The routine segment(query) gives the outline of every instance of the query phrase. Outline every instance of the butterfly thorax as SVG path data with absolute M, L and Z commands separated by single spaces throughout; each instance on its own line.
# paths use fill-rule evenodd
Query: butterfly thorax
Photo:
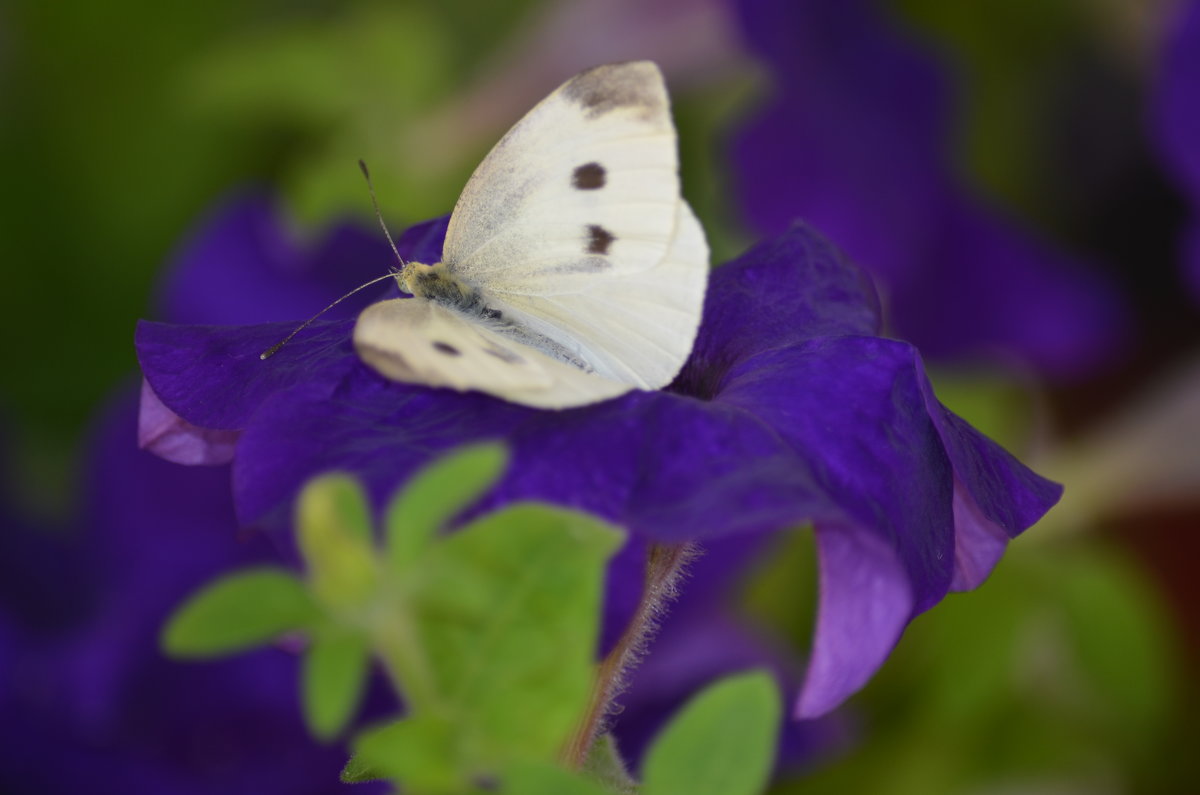
M 397 277 L 401 289 L 416 297 L 426 299 L 465 314 L 486 319 L 498 319 L 500 313 L 487 307 L 477 289 L 459 279 L 441 262 L 431 265 L 411 262 L 404 265 Z

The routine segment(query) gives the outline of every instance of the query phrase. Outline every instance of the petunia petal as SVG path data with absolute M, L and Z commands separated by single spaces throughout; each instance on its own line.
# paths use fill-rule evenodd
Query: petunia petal
M 258 411 L 240 441 L 234 468 L 234 488 L 240 519 L 247 524 L 271 526 L 285 525 L 291 501 L 304 481 L 327 468 L 349 469 L 363 478 L 377 507 L 416 469 L 441 451 L 475 440 L 503 437 L 513 446 L 513 462 L 505 478 L 480 505 L 484 509 L 520 499 L 539 499 L 587 510 L 619 523 L 648 540 L 668 543 L 776 528 L 834 508 L 809 479 L 800 460 L 783 446 L 771 428 L 735 408 L 664 393 L 636 393 L 584 409 L 560 412 L 536 411 L 486 396 L 389 383 L 362 367 L 333 388 L 319 384 L 302 384 L 271 396 Z
M 1173 168 L 1182 187 L 1200 204 L 1200 105 L 1196 100 L 1200 85 L 1200 3 L 1191 0 L 1179 4 L 1173 9 L 1164 28 L 1167 32 L 1162 61 L 1158 71 L 1160 77 L 1154 110 L 1155 132 L 1161 150 Z
M 179 426 L 168 431 L 172 413 L 185 425 L 224 431 L 241 430 L 264 397 L 291 384 L 345 372 L 354 358 L 348 341 L 351 322 L 317 321 L 264 362 L 259 355 L 291 334 L 304 314 L 314 310 L 296 270 L 314 273 L 322 296 L 315 308 L 338 297 L 329 272 L 352 276 L 350 287 L 387 272 L 392 256 L 380 267 L 376 251 L 353 226 L 338 227 L 309 253 L 290 242 L 268 200 L 252 196 L 232 202 L 214 214 L 183 253 L 165 292 L 168 315 L 177 320 L 194 318 L 208 324 L 246 318 L 251 322 L 290 317 L 296 320 L 228 328 L 208 325 L 179 326 L 139 321 L 135 339 L 140 364 L 154 402 L 146 402 L 143 439 L 163 438 L 154 450 L 192 464 L 206 455 L 187 440 L 198 435 Z M 448 216 L 412 226 L 396 241 L 398 251 L 408 259 L 434 261 L 439 259 Z M 212 301 L 201 288 L 204 274 L 212 270 L 219 289 Z M 350 301 L 332 311 L 331 316 L 353 317 L 359 306 Z M 355 274 L 366 259 L 372 272 L 360 281 Z M 246 295 L 256 295 L 254 302 L 243 304 Z M 277 290 L 270 285 L 277 277 L 282 281 Z M 224 308 L 222 296 L 227 296 L 230 307 Z M 294 260 L 304 259 L 302 268 Z
M 874 533 L 896 554 L 912 582 L 912 598 L 919 611 L 928 608 L 944 595 L 952 576 L 953 542 L 953 470 L 937 429 L 926 410 L 922 386 L 914 371 L 915 350 L 905 343 L 869 337 L 824 338 L 758 355 L 734 371 L 719 401 L 742 408 L 776 430 L 797 455 L 807 460 L 817 485 L 842 512 L 826 520 Z
M 390 383 L 361 366 L 332 393 L 322 385 L 298 385 L 268 398 L 241 441 L 234 469 L 234 491 L 242 524 L 275 529 L 286 527 L 296 494 L 307 479 L 330 468 L 352 471 L 364 482 L 378 511 L 414 471 L 442 453 L 467 442 L 508 436 L 514 459 L 508 475 L 490 497 L 485 497 L 476 512 L 521 499 L 538 499 L 590 510 L 608 518 L 618 518 L 628 498 L 633 451 L 609 443 L 615 428 L 602 422 L 573 428 L 570 413 L 541 412 L 483 396 Z M 640 602 L 645 564 L 645 539 L 632 538 L 610 562 L 600 650 L 604 653 L 616 642 Z M 619 409 L 609 408 L 614 417 L 621 417 Z
M 890 21 L 879 4 L 863 0 L 740 0 L 735 4 L 750 48 L 766 61 L 774 80 L 774 96 L 732 138 L 735 187 L 750 223 L 763 234 L 778 234 L 798 216 L 811 221 L 861 265 L 880 277 L 888 296 L 889 320 L 899 333 L 933 357 L 1017 356 L 1055 377 L 1074 378 L 1111 359 L 1128 321 L 1121 297 L 1105 277 L 979 202 L 955 174 L 950 158 L 951 104 L 945 74 L 930 52 Z
M 236 443 L 241 431 L 231 430 L 217 430 L 198 427 L 184 420 L 162 404 L 147 382 L 143 380 L 140 394 L 138 426 L 138 446 L 170 462 L 187 465 L 215 465 L 228 463 L 233 460 Z
M 822 526 L 817 531 L 819 563 L 821 569 L 818 615 L 809 667 L 793 715 L 801 719 L 818 717 L 827 713 L 864 685 L 884 661 L 899 638 L 913 611 L 914 599 L 909 579 L 893 548 L 875 533 L 849 527 Z
M 1163 47 L 1163 57 L 1158 69 L 1159 79 L 1155 96 L 1152 134 L 1171 174 L 1192 202 L 1192 220 L 1184 232 L 1179 247 L 1184 277 L 1196 296 L 1200 296 L 1200 104 L 1195 100 L 1200 93 L 1200 2 L 1192 0 L 1178 4 L 1171 12 L 1164 28 L 1167 32 Z
M 0 679 L 0 700 L 6 718 L 0 726 L 0 774 L 5 791 L 50 793 L 104 790 L 139 795 L 253 792 L 261 794 L 318 795 L 344 791 L 336 777 L 347 756 L 344 748 L 318 745 L 305 731 L 297 698 L 299 658 L 283 649 L 265 649 L 198 666 L 167 660 L 159 650 L 158 637 L 166 617 L 189 593 L 221 572 L 278 559 L 270 539 L 236 534 L 226 468 L 179 468 L 136 448 L 136 392 L 127 389 L 97 423 L 87 461 L 83 521 L 70 535 L 39 532 L 4 533 L 6 554 L 0 557 L 0 580 L 13 587 L 15 568 L 36 560 L 47 537 L 54 537 L 56 554 L 34 569 L 72 611 L 69 618 L 45 621 L 46 602 L 37 591 L 5 604 L 6 612 L 37 614 L 36 630 L 8 636 L 6 675 Z M 394 696 L 383 700 L 394 711 Z
M 247 192 L 224 200 L 200 224 L 175 257 L 163 282 L 157 302 L 163 319 L 186 324 L 237 324 L 304 320 L 352 289 L 386 273 L 396 262 L 381 232 L 352 223 L 335 224 L 314 241 L 304 240 L 300 230 L 289 227 L 276 201 L 263 193 Z M 407 258 L 420 259 L 439 254 L 444 225 L 441 219 L 412 228 L 396 245 Z M 395 285 L 384 283 L 348 299 L 330 311 L 325 320 L 352 318 L 371 302 L 396 295 Z
M 1014 537 L 1040 519 L 1061 496 L 1063 487 L 1035 474 L 996 443 L 982 434 L 937 401 L 921 366 L 919 357 L 914 356 L 914 376 L 922 388 L 928 410 L 955 470 L 956 488 L 975 506 L 970 510 L 981 521 L 987 521 L 1008 537 Z
M 695 396 L 711 397 L 719 388 L 719 382 L 728 368 L 755 352 L 816 337 L 844 334 L 877 334 L 880 329 L 879 299 L 871 279 L 810 226 L 796 222 L 782 235 L 763 241 L 731 263 L 713 270 L 704 308 L 702 324 L 690 360 L 674 386 L 677 391 Z
M 145 378 L 162 405 L 193 425 L 220 430 L 236 430 L 244 428 L 250 416 L 266 396 L 293 384 L 317 380 L 326 384 L 355 365 L 350 337 L 353 321 L 316 322 L 264 362 L 260 355 L 291 333 L 294 327 L 291 323 L 275 323 L 250 326 L 183 326 L 139 321 L 135 339 L 140 364 Z

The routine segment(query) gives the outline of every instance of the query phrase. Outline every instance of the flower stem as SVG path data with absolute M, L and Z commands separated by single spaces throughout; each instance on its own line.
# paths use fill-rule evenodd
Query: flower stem
M 638 663 L 667 606 L 677 596 L 677 583 L 686 564 L 699 553 L 695 544 L 687 543 L 676 545 L 651 545 L 647 557 L 645 583 L 641 601 L 632 619 L 615 645 L 600 663 L 586 712 L 562 753 L 563 761 L 573 770 L 582 767 L 595 740 L 602 732 L 605 721 L 611 713 L 613 699 L 624 690 L 626 673 Z

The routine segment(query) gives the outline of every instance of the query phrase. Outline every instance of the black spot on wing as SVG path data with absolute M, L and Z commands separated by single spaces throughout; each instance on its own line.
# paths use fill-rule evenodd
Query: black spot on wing
M 606 183 L 606 170 L 600 163 L 592 162 L 577 167 L 574 171 L 572 183 L 575 188 L 581 190 L 596 190 L 604 187 Z
M 461 351 L 457 348 L 450 344 L 442 341 L 434 341 L 432 344 L 435 350 L 447 355 L 456 357 L 461 355 Z
M 614 235 L 601 226 L 593 224 L 587 226 L 588 238 L 588 244 L 585 250 L 587 253 L 604 255 L 609 253 L 611 245 L 616 239 Z

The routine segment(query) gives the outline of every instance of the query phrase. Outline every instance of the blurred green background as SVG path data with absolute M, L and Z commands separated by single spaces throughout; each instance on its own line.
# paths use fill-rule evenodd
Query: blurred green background
M 345 214 L 372 218 L 356 159 L 370 163 L 384 212 L 395 228 L 447 212 L 470 171 L 504 129 L 563 79 L 592 64 L 646 56 L 662 63 L 671 85 L 684 160 L 684 190 L 705 221 L 719 263 L 748 243 L 727 190 L 724 135 L 756 98 L 763 83 L 759 67 L 743 52 L 728 7 L 712 0 L 345 2 L 250 0 L 168 4 L 136 0 L 35 2 L 10 0 L 0 12 L 0 234 L 5 290 L 0 431 L 10 460 L 5 495 L 34 517 L 61 520 L 73 511 L 77 452 L 97 405 L 136 370 L 131 336 L 136 318 L 153 316 L 155 277 L 205 210 L 229 191 L 249 184 L 271 186 L 284 198 L 301 235 Z M 785 792 L 1168 792 L 1188 789 L 1182 761 L 1196 742 L 1196 589 L 1179 556 L 1196 560 L 1195 506 L 1080 505 L 1020 540 L 980 592 L 957 596 L 915 623 L 876 682 L 850 704 L 857 744 Z M 888 9 L 947 57 L 968 98 L 956 123 L 956 161 L 964 179 L 1055 238 L 1087 248 L 1088 207 L 1053 170 L 1063 119 L 1055 116 L 1054 77 L 1107 94 L 1107 112 L 1133 141 L 1119 153 L 1160 190 L 1140 129 L 1164 2 L 1124 3 L 1101 0 L 979 0 L 969 3 L 903 0 Z M 1158 241 L 1159 267 L 1134 284 L 1131 300 L 1143 308 L 1168 299 L 1130 358 L 1085 383 L 1053 389 L 999 372 L 941 372 L 938 381 L 948 403 L 1055 477 L 1090 478 L 1069 455 L 1103 418 L 1129 404 L 1196 346 L 1200 326 L 1170 291 L 1168 242 Z M 812 612 L 811 549 L 792 540 L 745 596 L 749 615 L 803 648 Z

